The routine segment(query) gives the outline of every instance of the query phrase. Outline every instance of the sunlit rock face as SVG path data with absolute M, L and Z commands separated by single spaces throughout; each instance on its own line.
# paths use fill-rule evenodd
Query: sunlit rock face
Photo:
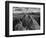
M 25 17 L 23 17 L 22 22 L 24 27 L 28 28 L 28 29 L 32 26 L 33 22 L 31 18 L 29 17 L 31 16 L 25 15 Z
M 14 30 L 36 30 L 40 29 L 38 22 L 37 23 L 38 19 L 38 18 L 39 17 L 35 18 L 31 15 L 23 15 L 23 17 L 21 18 L 17 18 L 19 17 L 15 18 L 15 20 L 13 22 L 14 28 L 13 26 Z M 36 18 L 37 20 L 35 20 Z

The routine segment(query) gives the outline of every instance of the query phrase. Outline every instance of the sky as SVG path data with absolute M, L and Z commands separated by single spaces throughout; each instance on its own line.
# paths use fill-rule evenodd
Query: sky
M 35 13 L 40 12 L 40 8 L 34 8 L 28 7 L 30 8 L 24 7 L 19 8 L 21 7 L 13 7 L 13 13 L 24 13 L 22 12 L 27 13 L 31 12 L 30 13 L 34 12 Z

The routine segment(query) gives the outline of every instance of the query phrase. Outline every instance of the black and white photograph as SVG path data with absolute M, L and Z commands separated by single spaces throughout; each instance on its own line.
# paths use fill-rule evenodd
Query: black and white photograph
M 5 6 L 5 21 L 6 19 L 5 24 L 5 36 L 8 37 L 22 36 L 27 36 L 31 35 L 29 36 L 34 35 L 44 35 L 45 33 L 45 15 L 44 17 L 45 13 L 45 4 L 44 3 L 40 3 L 28 2 L 23 2 L 11 1 L 13 2 L 9 1 L 6 1 Z
M 26 7 L 13 7 L 13 31 L 17 31 L 28 30 L 40 30 L 40 8 L 36 8 Z

